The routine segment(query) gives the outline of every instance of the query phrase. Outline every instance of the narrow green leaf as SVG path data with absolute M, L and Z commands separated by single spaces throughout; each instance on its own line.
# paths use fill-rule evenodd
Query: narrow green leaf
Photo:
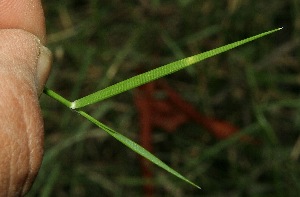
M 77 100 L 72 103 L 48 88 L 44 88 L 44 93 L 68 107 L 72 109 L 80 108 L 100 101 L 136 87 L 175 72 L 186 67 L 208 58 L 224 52 L 246 43 L 267 35 L 282 29 L 283 28 L 277 28 L 277 29 L 266 32 L 249 38 L 226 45 L 222 47 L 180 60 L 166 65 L 136 76 L 113 85 L 87 96 Z M 79 110 L 74 110 L 84 117 L 101 128 L 116 139 L 134 151 L 170 173 L 187 182 L 198 188 L 201 188 L 195 184 L 187 179 L 183 176 L 168 166 L 156 157 L 142 147 L 137 144 L 119 133 L 111 129 L 83 111 Z
M 124 136 L 98 121 L 94 118 L 85 112 L 81 110 L 73 110 L 75 111 L 79 113 L 79 114 L 105 131 L 119 141 L 128 147 L 135 152 L 144 157 L 153 163 L 179 178 L 196 187 L 200 189 L 201 189 L 199 186 L 192 182 L 187 179 L 179 173 L 174 170 L 167 165 L 148 151 L 136 143 Z M 45 94 L 58 101 L 68 107 L 70 107 L 71 102 L 67 100 L 55 92 L 45 87 L 44 92 Z
M 165 65 L 144 73 L 125 80 L 84 97 L 76 100 L 71 104 L 70 108 L 75 109 L 83 107 L 95 103 L 126 91 L 139 86 L 167 75 L 175 72 L 186 67 L 201 61 L 208 58 L 224 52 L 254 40 L 275 32 L 280 30 L 283 28 L 278 28 L 273 30 L 262 33 L 252 37 L 223 46 L 203 53 L 186 58 L 179 60 L 169 64 Z
M 119 141 L 140 155 L 151 161 L 153 163 L 179 178 L 196 187 L 200 189 L 201 189 L 199 186 L 194 183 L 190 181 L 180 174 L 171 168 L 163 162 L 148 151 L 136 143 L 124 136 L 110 128 L 95 119 L 91 116 L 85 112 L 81 110 L 76 111 L 84 117 L 105 131 Z
M 45 87 L 43 91 L 43 93 L 44 93 L 54 99 L 58 101 L 63 104 L 69 108 L 71 107 L 71 102 L 58 94 L 50 89 L 46 87 Z

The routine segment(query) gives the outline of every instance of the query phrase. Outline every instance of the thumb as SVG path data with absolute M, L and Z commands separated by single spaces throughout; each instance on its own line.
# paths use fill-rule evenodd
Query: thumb
M 0 196 L 17 196 L 24 195 L 29 189 L 38 171 L 41 164 L 43 151 L 43 124 L 37 95 L 41 93 L 49 73 L 51 52 L 42 46 L 38 38 L 32 34 L 20 29 L 4 29 L 0 31 L 0 107 L 1 111 L 0 116 L 0 153 L 1 157 L 0 164 Z
M 32 34 L 23 30 L 17 29 L 2 29 L 0 32 L 1 54 L 2 56 L 0 61 L 1 63 L 0 68 L 3 70 L 9 71 L 9 75 L 16 74 L 15 78 L 16 77 L 22 77 L 26 78 L 27 82 L 33 83 L 33 89 L 36 89 L 38 95 L 40 95 L 47 80 L 50 71 L 51 65 L 51 52 L 47 48 L 43 46 L 38 38 Z M 13 64 L 7 65 L 8 62 Z

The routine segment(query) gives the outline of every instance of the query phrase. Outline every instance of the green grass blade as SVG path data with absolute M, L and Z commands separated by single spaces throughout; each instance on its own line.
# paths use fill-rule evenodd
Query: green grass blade
M 278 28 L 273 30 L 262 33 L 249 38 L 226 45 L 203 53 L 186 58 L 179 60 L 169 64 L 165 65 L 144 73 L 125 80 L 84 97 L 76 100 L 72 103 L 70 108 L 75 109 L 83 107 L 95 103 L 126 91 L 139 86 L 167 75 L 175 72 L 186 67 L 201 61 L 208 58 L 227 51 L 234 48 L 262 37 L 280 30 L 283 28 Z
M 153 163 L 179 178 L 196 187 L 200 189 L 201 189 L 199 186 L 194 183 L 190 181 L 179 173 L 174 170 L 167 165 L 148 151 L 136 143 L 124 136 L 103 124 L 85 112 L 81 110 L 74 110 L 87 119 L 105 131 L 119 141 L 128 147 L 135 152 L 144 157 Z M 47 95 L 63 104 L 68 107 L 70 107 L 71 102 L 67 100 L 55 92 L 45 87 L 44 92 Z
M 58 94 L 50 89 L 46 87 L 45 87 L 43 91 L 43 93 L 44 93 L 54 99 L 58 101 L 69 108 L 71 107 L 71 102 Z
M 163 162 L 148 151 L 136 143 L 124 136 L 110 128 L 95 119 L 91 116 L 85 112 L 81 110 L 76 111 L 84 117 L 105 131 L 119 141 L 128 147 L 135 152 L 149 160 L 153 163 L 179 178 L 196 187 L 200 189 L 202 189 L 200 187 L 183 176 L 171 168 Z

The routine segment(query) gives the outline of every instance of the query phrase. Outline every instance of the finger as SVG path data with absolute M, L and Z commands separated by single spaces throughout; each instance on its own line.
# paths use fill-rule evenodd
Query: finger
M 39 37 L 43 44 L 45 42 L 45 21 L 42 6 L 40 0 L 0 0 L 0 29 L 22 29 L 31 33 Z
M 0 153 L 1 157 L 0 162 L 0 196 L 19 196 L 26 193 L 29 189 L 41 165 L 43 148 L 43 124 L 37 94 L 37 65 L 41 46 L 37 37 L 30 33 L 19 29 L 6 29 L 0 31 L 0 77 L 1 81 L 0 86 Z
M 42 6 L 40 0 L 0 0 L 0 29 L 22 29 L 31 33 L 35 35 L 40 39 L 43 44 L 45 43 L 45 21 Z M 41 46 L 40 57 L 38 63 L 37 75 L 38 81 L 38 94 L 41 94 L 48 77 L 50 71 L 51 63 L 51 52 L 45 47 Z

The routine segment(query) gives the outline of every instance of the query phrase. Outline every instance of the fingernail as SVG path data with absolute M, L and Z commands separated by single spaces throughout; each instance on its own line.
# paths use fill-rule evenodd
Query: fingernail
M 41 46 L 40 50 L 40 54 L 38 59 L 37 70 L 38 89 L 38 96 L 40 96 L 42 94 L 44 87 L 49 75 L 51 69 L 52 59 L 52 54 L 50 50 L 44 46 Z

